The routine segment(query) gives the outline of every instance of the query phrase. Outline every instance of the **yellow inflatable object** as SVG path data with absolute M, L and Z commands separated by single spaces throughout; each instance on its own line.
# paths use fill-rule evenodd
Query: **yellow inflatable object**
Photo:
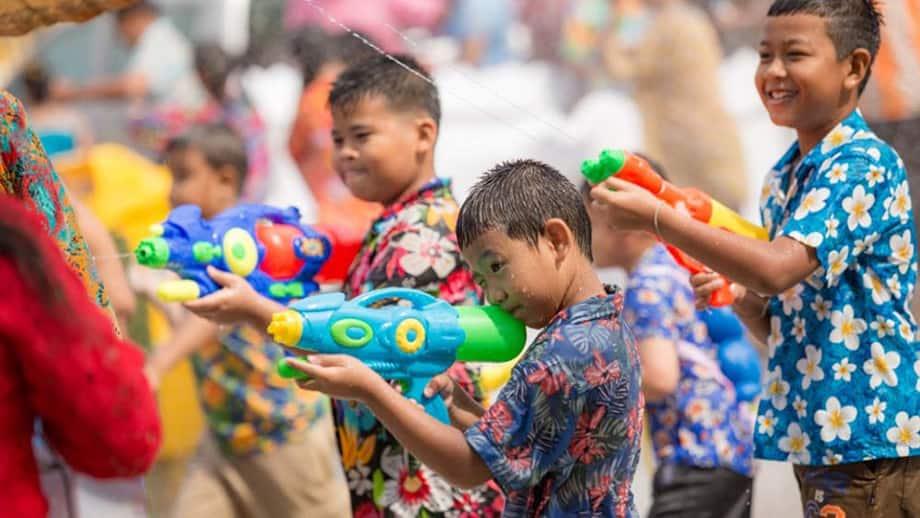
M 133 250 L 142 238 L 146 236 L 151 226 L 165 219 L 170 207 L 168 199 L 171 181 L 168 171 L 126 147 L 116 144 L 107 143 L 94 146 L 81 156 L 75 156 L 55 162 L 55 167 L 70 189 L 78 195 L 110 231 L 126 239 L 129 250 Z M 159 406 L 164 435 L 160 457 L 166 459 L 184 458 L 193 453 L 203 430 L 204 422 L 197 397 L 189 397 L 198 393 L 189 361 L 184 361 L 163 378 L 158 394 Z M 151 343 L 161 343 L 168 337 L 169 327 L 165 317 L 152 308 L 147 312 Z

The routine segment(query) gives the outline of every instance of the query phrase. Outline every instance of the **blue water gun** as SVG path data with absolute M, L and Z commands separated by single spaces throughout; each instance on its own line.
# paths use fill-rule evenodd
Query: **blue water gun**
M 707 326 L 711 340 L 717 345 L 718 353 L 718 361 L 722 371 L 729 380 L 734 384 L 737 397 L 739 401 L 753 401 L 760 392 L 761 370 L 761 362 L 758 352 L 746 337 L 743 326 L 737 316 L 727 308 L 715 308 L 704 311 L 700 311 L 698 315 Z
M 210 265 L 243 277 L 262 295 L 283 303 L 319 291 L 314 277 L 330 256 L 330 239 L 311 227 L 300 223 L 300 212 L 294 207 L 283 209 L 264 205 L 242 204 L 221 213 L 210 220 L 203 219 L 199 207 L 192 205 L 178 206 L 170 212 L 165 222 L 151 228 L 153 236 L 143 239 L 135 250 L 138 263 L 151 268 L 167 268 L 179 274 L 183 280 L 166 282 L 158 287 L 157 296 L 167 302 L 189 301 L 221 289 L 207 274 L 206 267 Z
M 341 292 L 316 295 L 293 303 L 288 310 L 275 314 L 267 331 L 278 344 L 326 354 L 346 354 L 358 358 L 385 379 L 399 382 L 403 394 L 422 405 L 429 414 L 445 423 L 450 423 L 447 411 L 440 394 L 428 399 L 423 392 L 431 378 L 446 371 L 455 361 L 486 362 L 505 362 L 516 358 L 526 343 L 525 325 L 497 306 L 452 306 L 446 302 L 420 291 L 402 288 L 386 288 L 370 292 L 348 301 Z M 278 373 L 285 378 L 303 378 L 303 374 L 281 361 L 278 365 Z

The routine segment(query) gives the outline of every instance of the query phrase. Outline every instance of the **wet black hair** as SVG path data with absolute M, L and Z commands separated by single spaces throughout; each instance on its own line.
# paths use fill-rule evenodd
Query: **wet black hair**
M 503 231 L 509 238 L 524 240 L 535 247 L 543 231 L 547 219 L 558 218 L 565 222 L 573 233 L 579 249 L 588 260 L 593 260 L 591 248 L 591 224 L 582 198 L 572 182 L 551 166 L 535 160 L 514 160 L 500 163 L 484 174 L 470 192 L 460 209 L 456 231 L 461 248 L 468 246 L 483 234 L 492 230 Z

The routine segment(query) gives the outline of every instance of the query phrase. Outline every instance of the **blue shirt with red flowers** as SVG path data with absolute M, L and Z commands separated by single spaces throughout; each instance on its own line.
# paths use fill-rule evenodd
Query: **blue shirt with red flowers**
M 620 320 L 623 298 L 620 292 L 591 298 L 560 312 L 537 338 L 513 370 L 509 381 L 480 420 L 465 431 L 467 441 L 483 460 L 506 494 L 505 516 L 594 516 L 637 517 L 633 502 L 631 483 L 637 463 L 640 445 L 643 398 L 640 389 L 640 367 L 634 339 Z
M 717 360 L 717 348 L 710 338 L 705 324 L 698 317 L 694 307 L 694 299 L 687 272 L 677 265 L 662 245 L 656 245 L 646 252 L 637 266 L 629 275 L 624 305 L 624 317 L 639 343 L 646 339 L 657 338 L 674 342 L 679 362 L 680 377 L 676 391 L 659 402 L 647 402 L 650 430 L 658 463 L 668 463 L 707 468 L 722 467 L 752 477 L 753 437 L 754 416 L 751 408 L 737 400 L 734 385 L 723 373 Z

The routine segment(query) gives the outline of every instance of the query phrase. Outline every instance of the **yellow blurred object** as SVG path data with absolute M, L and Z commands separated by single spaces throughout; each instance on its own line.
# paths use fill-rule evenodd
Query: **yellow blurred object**
M 151 226 L 165 220 L 170 207 L 168 201 L 171 179 L 167 170 L 122 145 L 107 143 L 91 147 L 85 154 L 62 161 L 55 161 L 55 167 L 71 190 L 81 196 L 86 204 L 110 231 L 125 239 L 129 250 L 133 250 L 142 238 L 146 237 Z M 197 397 L 189 397 L 198 394 L 189 361 L 184 361 L 163 377 L 158 394 L 164 437 L 159 457 L 167 459 L 185 458 L 193 453 L 203 430 L 204 421 Z M 151 344 L 163 343 L 170 331 L 166 318 L 151 307 L 148 311 Z
M 191 280 L 177 280 L 162 283 L 157 289 L 156 295 L 161 300 L 165 302 L 185 302 L 198 299 L 200 295 L 200 288 L 196 282 Z

